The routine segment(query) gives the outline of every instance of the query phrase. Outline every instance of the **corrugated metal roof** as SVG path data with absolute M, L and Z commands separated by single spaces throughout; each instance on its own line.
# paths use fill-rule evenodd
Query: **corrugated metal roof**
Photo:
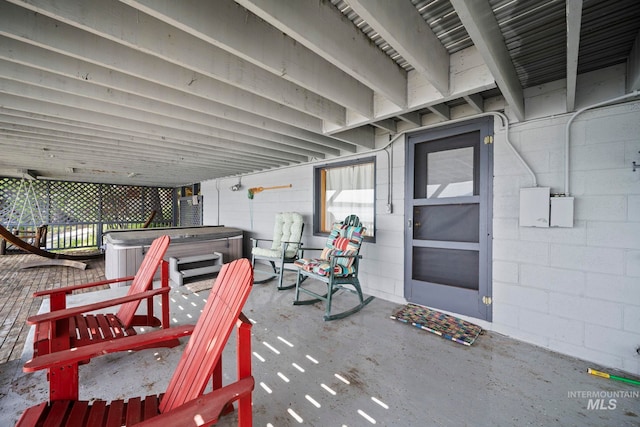
M 490 0 L 490 4 L 504 38 L 508 50 L 522 86 L 529 87 L 564 78 L 566 74 L 566 48 L 567 42 L 566 33 L 565 2 L 561 0 L 549 0 L 545 1 L 533 0 L 515 2 L 511 0 Z
M 331 0 L 331 3 L 334 5 L 350 20 L 385 53 L 401 67 L 407 71 L 413 70 L 412 66 L 394 49 L 368 24 L 343 0 Z
M 564 0 L 489 0 L 521 84 L 525 88 L 561 79 L 566 76 L 566 5 Z M 625 62 L 640 25 L 640 0 L 584 0 L 578 69 L 579 74 Z M 410 0 L 450 54 L 471 47 L 473 43 L 449 0 Z M 330 0 L 334 5 L 400 66 L 408 72 L 414 68 L 392 48 L 382 37 L 357 15 L 344 0 Z
M 450 54 L 457 52 L 473 45 L 473 43 L 450 2 L 447 0 L 411 0 L 418 11 L 425 20 Z
M 632 47 L 640 27 L 640 0 L 585 0 L 584 5 L 580 41 L 580 48 L 578 68 L 578 73 L 583 73 L 625 62 Z
M 473 45 L 473 43 L 450 2 L 442 0 L 411 0 L 418 11 L 450 54 L 464 49 Z M 407 71 L 415 69 L 372 28 L 343 0 L 330 0 L 333 4 L 383 51 L 401 67 Z

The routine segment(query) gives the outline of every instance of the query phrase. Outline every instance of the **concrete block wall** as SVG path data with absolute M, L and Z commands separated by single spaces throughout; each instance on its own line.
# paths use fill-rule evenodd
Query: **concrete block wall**
M 250 257 L 250 237 L 270 239 L 273 235 L 273 223 L 276 212 L 295 211 L 301 213 L 305 221 L 302 244 L 307 247 L 323 247 L 327 237 L 313 236 L 313 166 L 331 162 L 325 161 L 243 176 L 241 180 L 242 188 L 238 191 L 231 191 L 231 187 L 239 182 L 237 177 L 203 182 L 201 186 L 203 197 L 203 221 L 205 225 L 223 225 L 245 229 L 244 249 L 245 256 Z M 399 141 L 386 150 L 382 150 L 389 138 L 382 138 L 379 149 L 373 154 L 376 158 L 376 243 L 364 242 L 361 251 L 362 256 L 360 278 L 364 293 L 395 302 L 404 303 L 404 223 L 404 141 Z M 249 188 L 277 186 L 292 184 L 291 188 L 264 191 L 255 195 L 253 199 L 248 199 L 247 192 Z M 387 213 L 388 198 L 391 187 L 392 213 Z M 389 165 L 392 161 L 392 174 L 389 178 Z M 362 157 L 371 157 L 372 153 L 363 153 Z
M 575 197 L 574 228 L 526 228 L 518 225 L 520 189 L 533 186 L 533 180 L 505 144 L 505 132 L 496 126 L 494 147 L 493 290 L 493 323 L 477 321 L 482 327 L 594 363 L 640 375 L 640 356 L 635 351 L 640 345 L 640 171 L 632 172 L 631 161 L 640 162 L 640 101 L 586 111 L 572 125 L 570 159 L 570 194 Z M 237 177 L 202 183 L 205 225 L 221 224 L 245 229 L 245 256 L 250 254 L 249 237 L 271 238 L 275 213 L 282 211 L 298 211 L 305 217 L 306 225 L 303 240 L 307 247 L 324 246 L 325 238 L 313 236 L 313 163 L 241 177 L 242 189 L 234 192 L 229 188 L 238 182 Z M 404 139 L 400 138 L 392 147 L 392 157 L 383 150 L 377 151 L 377 181 L 376 202 L 377 242 L 363 244 L 362 280 L 364 293 L 404 304 L 404 208 L 405 156 Z M 564 147 L 565 127 L 570 115 L 534 118 L 511 126 L 509 134 L 511 142 L 534 171 L 538 185 L 551 187 L 552 194 L 564 191 Z M 292 188 L 261 192 L 251 200 L 246 196 L 248 188 L 292 184 Z M 386 211 L 390 187 L 392 192 L 392 214 Z M 382 149 L 387 139 L 376 144 Z M 389 182 L 389 161 L 393 163 Z
M 519 188 L 532 186 L 531 179 L 505 145 L 505 132 L 496 132 L 495 153 L 493 270 L 494 316 L 492 328 L 507 335 L 605 366 L 640 375 L 640 355 L 635 351 L 640 345 L 640 220 L 638 213 L 638 199 L 640 195 L 640 171 L 632 172 L 632 161 L 640 158 L 640 101 L 586 111 L 577 117 L 571 127 L 570 164 L 570 194 L 575 197 L 574 228 L 532 228 L 519 226 Z M 571 115 L 565 115 L 515 124 L 510 127 L 510 140 L 537 175 L 538 185 L 551 187 L 551 193 L 562 193 L 564 189 L 564 152 L 565 126 Z

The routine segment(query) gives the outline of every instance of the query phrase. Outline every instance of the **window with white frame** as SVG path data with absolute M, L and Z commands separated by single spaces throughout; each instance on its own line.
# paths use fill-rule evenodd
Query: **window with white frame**
M 365 239 L 372 241 L 375 237 L 375 157 L 346 162 L 342 162 L 319 166 L 314 169 L 315 195 L 314 234 L 319 235 L 329 234 L 334 223 L 342 221 L 351 214 L 357 215 L 366 228 Z

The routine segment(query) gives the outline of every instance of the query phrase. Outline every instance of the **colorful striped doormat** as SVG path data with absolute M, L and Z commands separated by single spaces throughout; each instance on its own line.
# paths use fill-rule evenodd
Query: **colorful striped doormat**
M 469 346 L 474 342 L 482 330 L 481 327 L 456 317 L 439 312 L 428 308 L 413 304 L 408 304 L 391 316 L 391 318 L 417 327 L 441 336 L 444 338 Z

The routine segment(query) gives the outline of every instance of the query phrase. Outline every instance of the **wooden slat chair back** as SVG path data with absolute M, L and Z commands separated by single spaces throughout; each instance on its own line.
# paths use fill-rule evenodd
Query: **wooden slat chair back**
M 209 425 L 216 423 L 221 415 L 234 409 L 232 403 L 238 401 L 238 426 L 252 426 L 252 393 L 255 383 L 251 370 L 251 323 L 241 311 L 250 293 L 253 282 L 253 272 L 250 262 L 245 258 L 223 265 L 196 325 L 179 326 L 83 347 L 74 351 L 70 350 L 44 356 L 27 364 L 30 370 L 44 369 L 55 364 L 73 363 L 86 358 L 125 350 L 133 345 L 147 345 L 155 341 L 192 334 L 175 371 L 164 394 L 111 402 L 66 400 L 41 403 L 28 409 L 23 413 L 16 426 L 21 427 L 46 425 L 51 427 L 60 426 L 155 426 L 159 427 Z M 222 387 L 222 352 L 235 325 L 237 329 L 237 381 Z M 205 394 L 204 389 L 209 379 L 213 379 L 213 390 Z
M 247 269 L 248 260 L 242 259 L 236 262 L 224 265 L 220 272 L 215 285 L 212 289 L 207 301 L 176 370 L 169 383 L 160 407 L 161 412 L 173 409 L 201 395 L 206 387 L 208 379 L 219 362 L 224 348 L 235 324 L 247 299 L 253 283 L 253 274 L 251 266 Z
M 54 352 L 119 338 L 136 335 L 134 326 L 169 327 L 169 302 L 168 265 L 163 258 L 171 241 L 167 235 L 154 239 L 135 276 L 126 277 L 36 292 L 35 297 L 50 296 L 50 312 L 28 317 L 27 323 L 35 326 L 33 357 L 37 358 Z M 132 281 L 126 296 L 72 308 L 66 308 L 66 297 L 76 290 L 100 286 L 125 281 Z M 50 396 L 51 400 L 77 398 L 78 381 L 77 376 L 77 366 L 61 369 L 57 374 L 49 373 Z M 155 317 L 153 299 L 158 294 L 162 299 L 162 320 Z M 153 277 L 161 267 L 161 287 L 153 290 Z M 121 306 L 116 313 L 91 313 L 117 305 Z M 147 300 L 146 314 L 142 315 L 136 314 L 142 300 Z M 179 344 L 179 340 L 169 340 L 164 343 L 160 343 L 156 346 L 172 347 Z
M 165 255 L 170 243 L 170 236 L 164 235 L 154 240 L 144 258 L 131 284 L 127 295 L 136 295 L 152 288 L 153 283 L 153 279 Z M 116 317 L 122 322 L 123 326 L 128 327 L 135 325 L 134 320 L 141 301 L 137 300 L 128 303 L 122 304 L 116 314 Z
M 151 311 L 142 316 L 136 314 L 142 299 L 134 299 L 128 302 L 123 303 L 115 314 L 86 314 L 86 310 L 69 317 L 69 347 L 76 347 L 89 344 L 97 340 L 112 339 L 137 333 L 132 326 L 160 326 L 163 322 L 153 316 L 153 305 L 150 305 Z M 34 293 L 34 297 L 50 296 L 50 312 L 56 312 L 66 309 L 66 295 L 71 294 L 74 290 L 131 280 L 131 284 L 126 295 L 135 296 L 152 289 L 153 278 L 161 264 L 170 242 L 169 236 L 161 236 L 153 241 L 140 266 L 135 276 L 97 282 L 43 291 Z M 43 315 L 29 317 L 28 322 L 36 325 L 36 330 L 34 344 L 34 357 L 56 350 L 50 348 L 50 323 L 44 320 Z

